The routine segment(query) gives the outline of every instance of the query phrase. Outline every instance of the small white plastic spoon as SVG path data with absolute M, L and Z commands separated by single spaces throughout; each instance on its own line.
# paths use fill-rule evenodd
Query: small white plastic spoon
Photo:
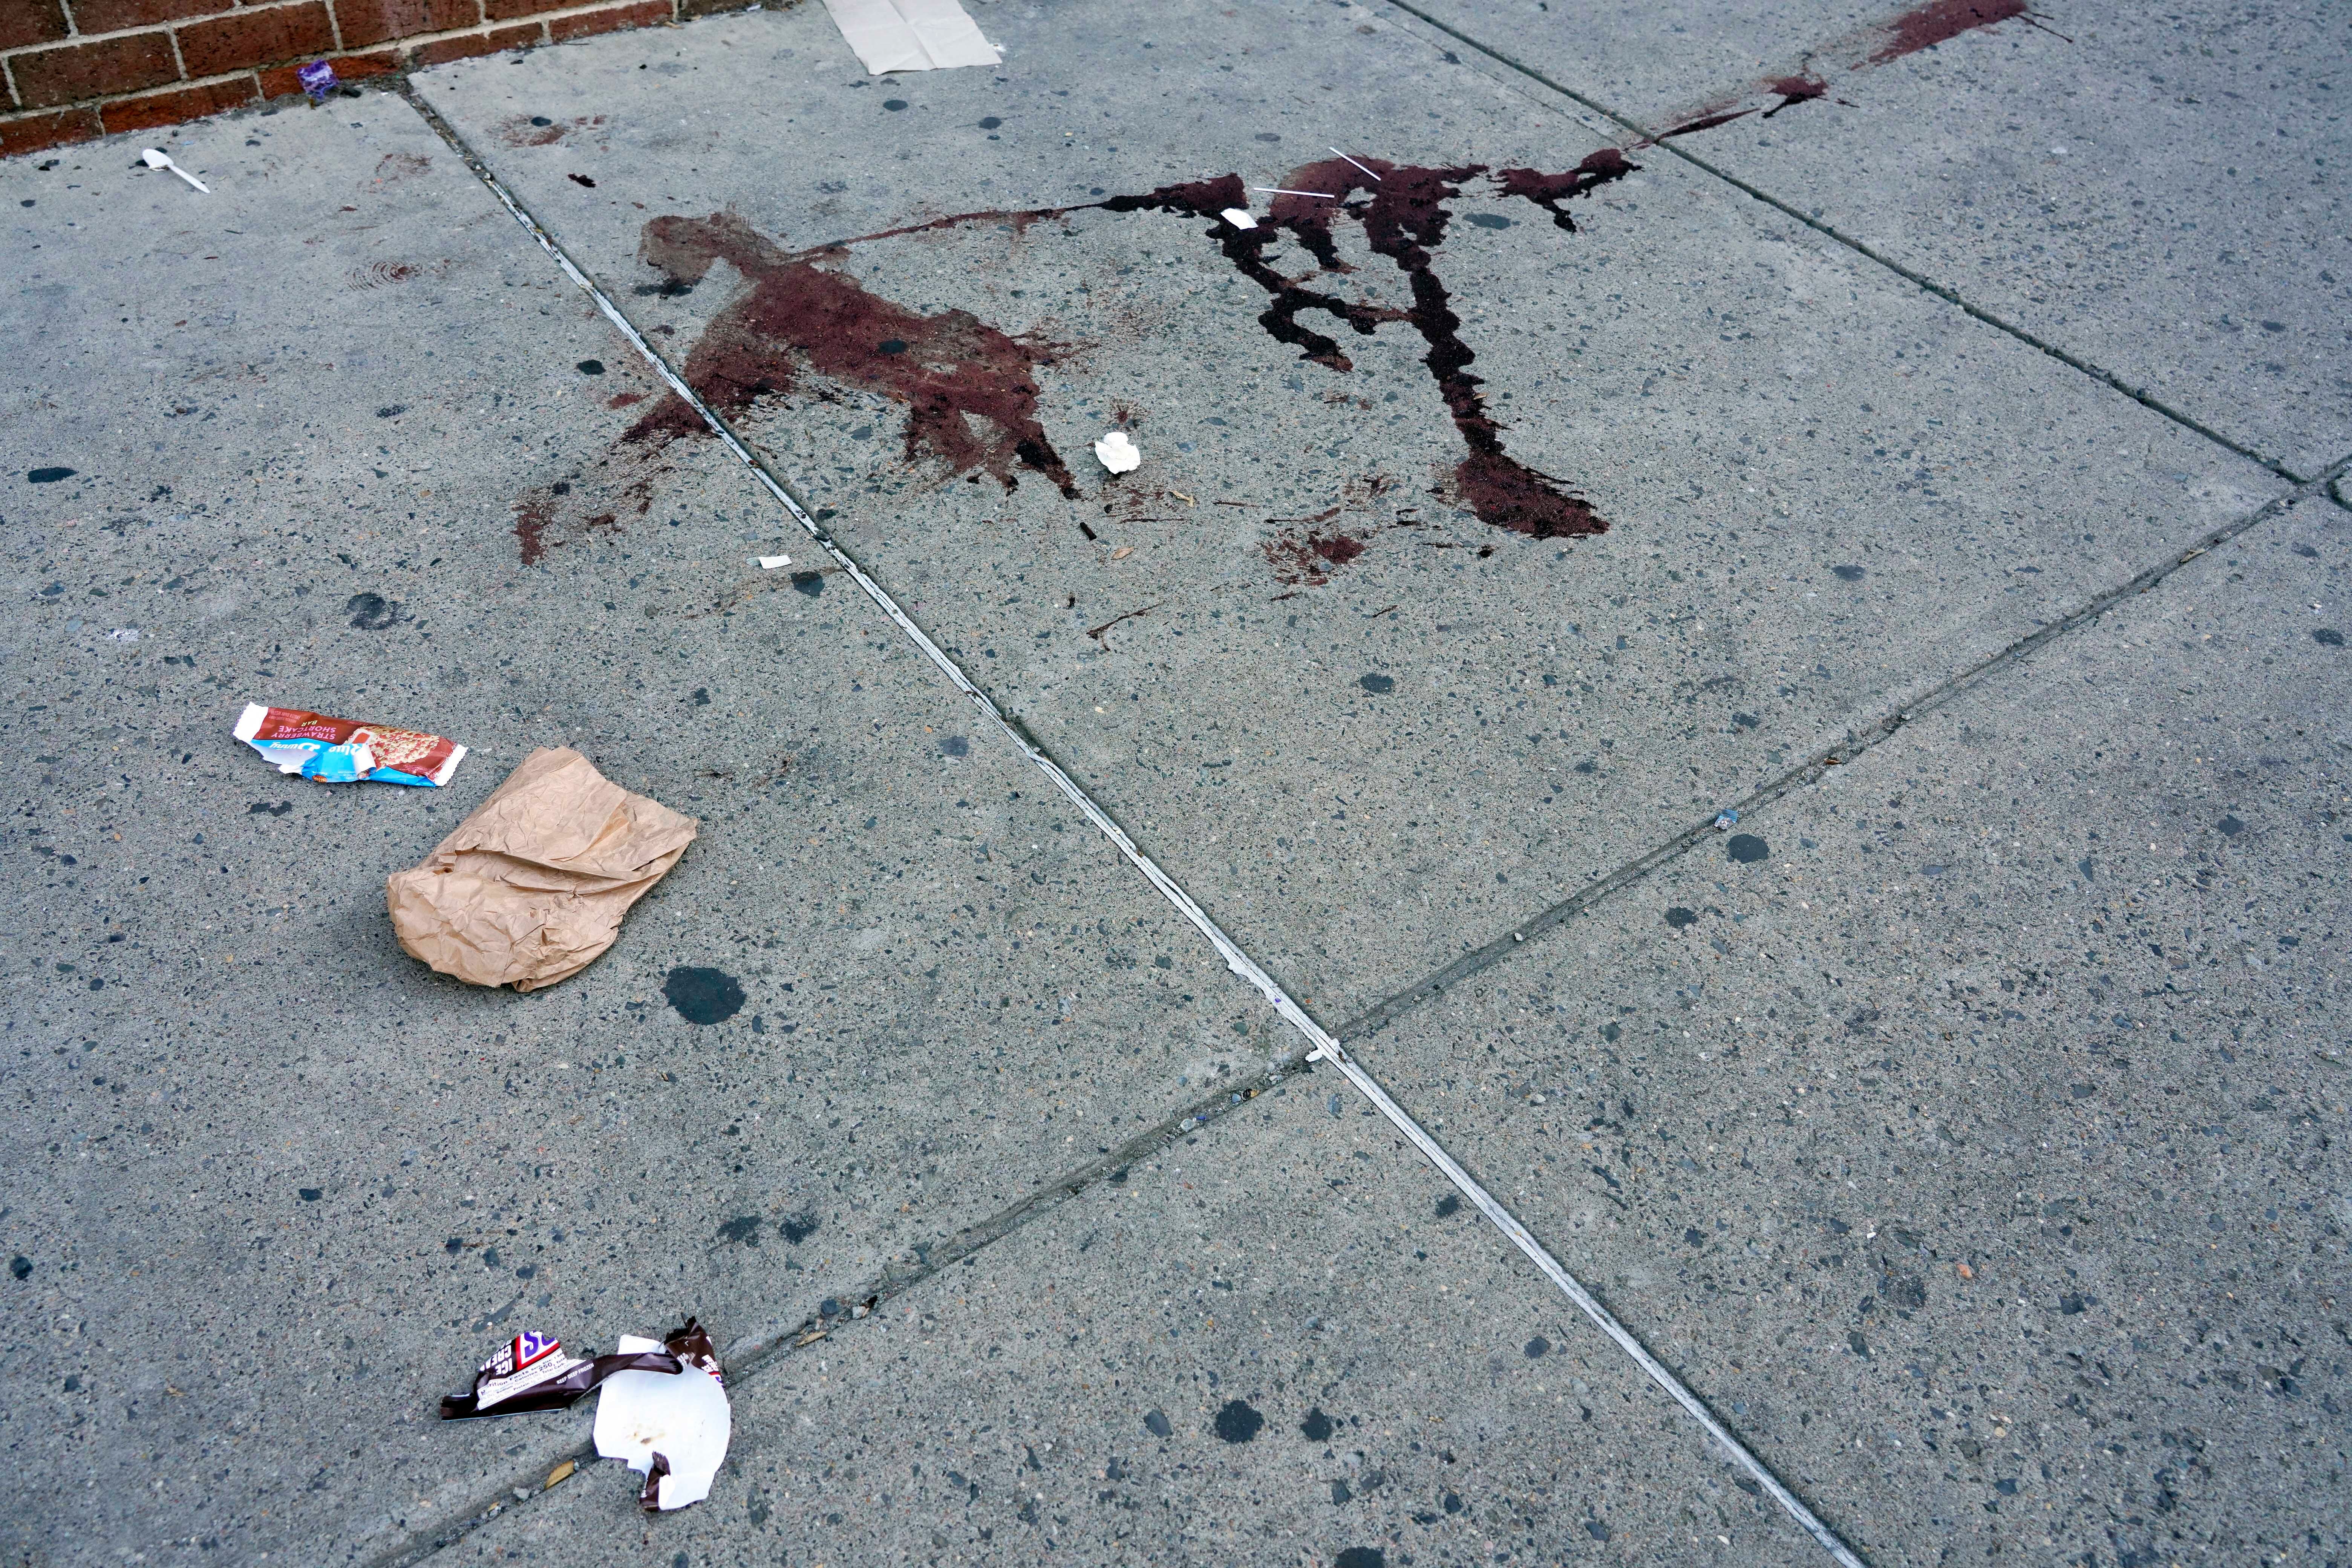
M 210 194 L 208 185 L 179 165 L 167 154 L 159 150 L 150 148 L 142 151 L 141 157 L 147 167 L 159 170 L 167 169 L 180 177 L 201 193 Z

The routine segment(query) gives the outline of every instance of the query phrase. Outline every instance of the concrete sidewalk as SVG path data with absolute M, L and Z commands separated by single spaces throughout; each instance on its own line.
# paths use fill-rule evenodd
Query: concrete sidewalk
M 2338 30 L 2303 21 L 1792 10 L 1563 21 L 1520 5 L 974 5 L 1004 67 L 868 79 L 818 5 L 739 15 L 419 73 L 408 91 L 200 123 L 168 145 L 210 197 L 109 142 L 10 164 L 6 531 L 21 602 L 0 756 L 15 800 L 5 1379 L 14 1560 L 415 1563 L 1822 1561 L 1825 1553 L 1424 1161 L 1022 752 L 1049 755 L 1294 1004 L 1331 1033 L 1867 1563 L 2326 1561 L 2341 1556 L 2346 1184 L 2344 461 Z M 528 997 L 446 982 L 397 951 L 377 891 L 542 744 L 702 819 L 702 837 L 585 973 Z M 518 1328 L 602 1348 L 691 1312 L 713 1326 L 733 1376 L 735 1445 L 709 1502 L 655 1519 L 600 1465 L 539 1494 L 585 1440 L 589 1411 L 444 1426 L 433 1404 Z M 282 780 L 226 732 L 249 699 L 435 729 L 477 752 L 440 794 Z M 467 165 L 500 184 L 1020 733 L 993 724 L 716 439 Z M 721 1016 L 666 1001 L 681 969 L 733 983 Z M 1116 427 L 1145 460 L 1114 478 L 1089 447 Z

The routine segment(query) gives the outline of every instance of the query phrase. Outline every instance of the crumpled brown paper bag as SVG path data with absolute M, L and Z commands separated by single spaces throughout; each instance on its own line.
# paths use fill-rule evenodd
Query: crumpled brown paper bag
M 613 943 L 626 911 L 674 866 L 698 833 L 698 822 L 614 784 L 570 748 L 535 750 L 421 865 L 388 878 L 390 915 L 404 951 L 440 972 L 482 986 L 511 984 L 520 993 L 546 987 L 578 973 Z

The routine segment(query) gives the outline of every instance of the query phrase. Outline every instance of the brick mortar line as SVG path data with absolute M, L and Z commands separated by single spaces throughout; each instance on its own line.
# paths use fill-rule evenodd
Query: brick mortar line
M 2201 437 L 2297 485 L 2307 483 L 2307 477 L 2161 400 L 2144 387 L 2135 387 L 2095 362 L 2044 339 L 1967 300 L 1958 290 L 1906 264 L 1672 142 L 1660 140 L 1648 126 L 1556 80 L 1545 73 L 1426 13 L 1406 0 L 1381 1 L 1645 140 L 1646 147 L 1670 154 L 1829 238 L 1970 316 L 2108 387 Z
M 201 78 L 182 78 L 152 87 L 83 99 L 47 108 L 0 113 L 0 126 L 82 111 L 97 113 L 110 107 L 150 98 L 156 98 L 194 88 L 223 85 L 239 78 L 253 79 L 258 94 L 257 70 L 269 68 L 249 67 Z M 84 146 L 90 138 L 79 142 L 57 143 L 57 147 Z M 155 126 L 148 130 L 165 130 L 167 126 Z M 101 134 L 123 134 L 101 131 Z
M 84 44 L 104 43 L 156 33 L 171 35 L 174 39 L 181 27 L 310 5 L 315 0 L 267 0 L 262 4 L 242 5 L 217 14 L 90 35 L 73 35 L 64 38 L 0 51 L 0 64 L 7 64 L 31 55 L 64 50 Z M 586 0 L 580 4 L 499 21 L 478 21 L 455 29 L 399 35 L 368 45 L 341 46 L 314 58 L 329 58 L 335 54 L 400 48 L 409 45 L 555 19 L 632 3 L 642 0 Z M 70 109 L 93 100 L 78 100 L 53 109 Z M 328 13 L 340 38 L 340 26 L 331 5 Z M 675 20 L 677 0 L 667 0 Z
M 478 37 L 512 27 L 537 25 L 617 9 L 643 0 L 590 0 L 586 3 L 506 21 L 478 24 L 457 29 L 402 36 L 378 43 L 302 56 L 200 78 L 185 78 L 126 92 L 109 93 L 44 108 L 0 112 L 0 126 L 85 110 L 95 111 L 120 103 L 196 87 L 218 85 L 301 59 L 319 58 L 332 63 L 336 58 L 390 52 L 398 53 L 412 47 L 457 38 Z M 0 70 L 30 50 L 20 49 L 0 57 Z M 395 68 L 402 72 L 414 68 L 405 63 Z M 117 37 L 130 35 L 119 33 L 105 37 Z M 307 0 L 289 0 L 300 5 Z
M 182 27 L 315 3 L 314 0 L 257 0 L 215 13 L 176 18 L 168 22 L 143 24 L 97 33 L 71 32 L 65 37 L 16 47 L 0 52 L 0 58 L 14 58 L 30 54 L 65 50 L 85 44 L 103 43 L 153 33 L 174 33 Z

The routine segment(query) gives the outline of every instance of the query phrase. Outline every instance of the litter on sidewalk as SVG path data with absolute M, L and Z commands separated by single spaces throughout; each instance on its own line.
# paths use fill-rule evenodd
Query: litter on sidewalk
M 527 1331 L 502 1345 L 477 1372 L 471 1389 L 463 1394 L 442 1396 L 440 1419 L 449 1420 L 503 1415 L 564 1408 L 618 1373 L 634 1371 L 649 1374 L 676 1373 L 683 1363 L 656 1342 L 624 1337 L 620 1350 L 612 1355 L 590 1358 L 570 1356 L 554 1337 Z
M 441 736 L 248 702 L 234 728 L 236 738 L 251 745 L 284 773 L 295 773 L 324 783 L 380 782 L 434 787 L 445 785 L 467 752 L 466 747 Z
M 751 562 L 764 571 L 772 570 L 790 565 L 792 561 L 789 555 L 751 557 Z
M 1139 452 L 1124 431 L 1112 430 L 1094 444 L 1094 452 L 1106 469 L 1114 474 L 1127 473 L 1138 468 L 1141 460 Z
M 698 822 L 610 782 L 583 755 L 567 748 L 535 750 L 424 862 L 388 879 L 388 908 L 402 949 L 431 967 L 470 984 L 533 992 L 575 974 L 613 944 L 625 912 L 674 867 L 698 832 Z
M 599 1456 L 621 1460 L 646 1478 L 638 1499 L 646 1511 L 678 1510 L 707 1498 L 731 1439 L 731 1409 L 723 1387 L 723 1373 L 707 1333 L 692 1318 L 660 1342 L 634 1336 L 620 1335 L 618 1345 L 622 1352 L 660 1351 L 676 1359 L 680 1369 L 674 1374 L 653 1372 L 623 1372 L 604 1383 L 593 1436 Z
M 321 101 L 340 85 L 331 64 L 322 58 L 301 66 L 297 72 L 298 81 L 314 105 Z
M 648 1511 L 677 1510 L 706 1499 L 731 1440 L 731 1408 L 723 1386 L 723 1373 L 707 1331 L 692 1318 L 662 1340 L 621 1334 L 614 1354 L 592 1357 L 571 1355 L 553 1336 L 527 1331 L 503 1344 L 478 1371 L 468 1392 L 442 1397 L 439 1416 L 447 1421 L 566 1408 L 592 1390 L 600 1394 L 593 1437 L 599 1456 L 621 1460 L 646 1478 L 638 1501 Z M 569 1461 L 551 1471 L 543 1486 L 551 1489 L 574 1472 Z
M 157 149 L 143 149 L 141 154 L 142 162 L 150 169 L 169 171 L 176 174 L 200 193 L 210 194 L 209 188 L 205 183 L 178 164 L 167 154 Z
M 1001 51 L 988 42 L 958 0 L 824 0 L 832 18 L 869 74 L 1001 64 Z

